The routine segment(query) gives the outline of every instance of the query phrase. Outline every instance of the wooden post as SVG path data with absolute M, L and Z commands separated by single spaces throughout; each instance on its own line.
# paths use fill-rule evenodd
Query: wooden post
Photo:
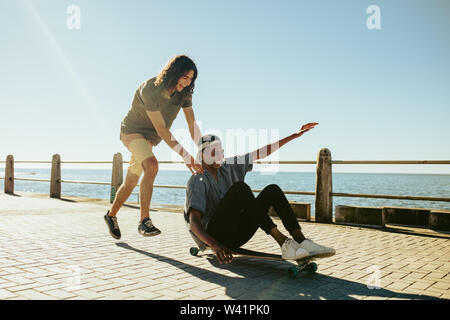
M 123 182 L 123 161 L 121 153 L 116 153 L 113 158 L 112 173 L 111 184 L 110 199 L 110 203 L 113 203 L 117 191 L 120 186 Z
M 333 210 L 332 197 L 332 175 L 331 154 L 330 150 L 324 148 L 320 150 L 318 155 L 316 171 L 316 188 L 315 211 L 315 222 L 333 223 L 333 218 L 332 214 Z
M 8 155 L 6 159 L 5 173 L 4 180 L 4 193 L 10 194 L 14 194 L 14 159 L 13 155 Z
M 61 159 L 59 154 L 54 154 L 52 160 L 51 176 L 50 187 L 50 197 L 52 198 L 56 198 L 60 199 L 61 197 Z

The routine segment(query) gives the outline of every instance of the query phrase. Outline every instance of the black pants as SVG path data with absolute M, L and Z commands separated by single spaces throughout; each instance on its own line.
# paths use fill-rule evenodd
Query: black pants
M 248 185 L 243 182 L 237 182 L 229 189 L 224 197 L 219 204 L 216 213 L 212 218 L 209 223 L 206 231 L 216 240 L 232 249 L 240 247 L 251 239 L 259 227 L 269 235 L 271 229 L 276 226 L 268 214 L 269 207 L 273 206 L 287 231 L 291 233 L 295 230 L 301 228 L 291 207 L 282 190 L 277 185 L 272 184 L 264 188 L 256 198 Z

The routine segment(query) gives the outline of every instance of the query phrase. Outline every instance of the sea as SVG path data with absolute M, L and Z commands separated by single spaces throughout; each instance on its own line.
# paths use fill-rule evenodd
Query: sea
M 340 193 L 351 193 L 419 196 L 440 197 L 450 197 L 450 175 L 428 174 L 360 173 L 333 173 L 333 192 Z M 262 189 L 269 184 L 278 184 L 283 190 L 315 192 L 316 172 L 279 172 L 271 174 L 255 171 L 247 173 L 246 182 L 253 189 Z M 450 210 L 450 202 L 356 198 L 338 197 L 333 197 L 333 207 L 340 205 L 371 206 L 398 206 L 414 208 L 428 208 Z M 62 183 L 62 195 L 107 199 L 110 199 L 110 185 L 95 185 Z M 111 169 L 73 169 L 63 168 L 61 174 L 62 180 L 88 181 L 111 182 Z M 152 200 L 153 204 L 183 205 L 185 200 L 185 189 L 154 188 Z M 187 171 L 160 170 L 155 181 L 155 185 L 168 185 L 185 186 L 191 174 Z M 49 193 L 50 183 L 46 182 L 25 181 L 15 180 L 15 192 Z M 50 168 L 15 168 L 15 178 L 50 179 Z M 291 201 L 311 203 L 311 215 L 314 216 L 314 196 L 289 194 L 285 196 Z M 137 187 L 130 197 L 129 201 L 137 201 L 139 191 Z M 3 178 L 4 170 L 1 170 L 0 178 Z M 2 189 L 4 180 L 0 180 Z

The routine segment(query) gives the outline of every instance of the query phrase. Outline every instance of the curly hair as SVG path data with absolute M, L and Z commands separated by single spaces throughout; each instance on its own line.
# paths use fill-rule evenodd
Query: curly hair
M 185 55 L 177 55 L 171 59 L 161 72 L 157 75 L 155 82 L 155 86 L 159 86 L 162 85 L 167 88 L 170 89 L 174 88 L 177 84 L 180 77 L 191 70 L 194 70 L 194 75 L 190 84 L 190 85 L 183 89 L 183 97 L 189 94 L 193 94 L 195 85 L 195 81 L 197 77 L 198 72 L 195 64 L 192 59 Z

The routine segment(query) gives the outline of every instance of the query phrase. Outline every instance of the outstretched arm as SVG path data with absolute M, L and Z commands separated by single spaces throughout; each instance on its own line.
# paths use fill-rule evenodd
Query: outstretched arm
M 287 143 L 301 136 L 305 133 L 314 128 L 319 123 L 308 123 L 304 125 L 303 125 L 299 131 L 271 144 L 269 144 L 259 149 L 252 152 L 251 151 L 251 156 L 254 161 L 257 160 L 262 159 L 277 151 L 277 150 L 283 146 Z

